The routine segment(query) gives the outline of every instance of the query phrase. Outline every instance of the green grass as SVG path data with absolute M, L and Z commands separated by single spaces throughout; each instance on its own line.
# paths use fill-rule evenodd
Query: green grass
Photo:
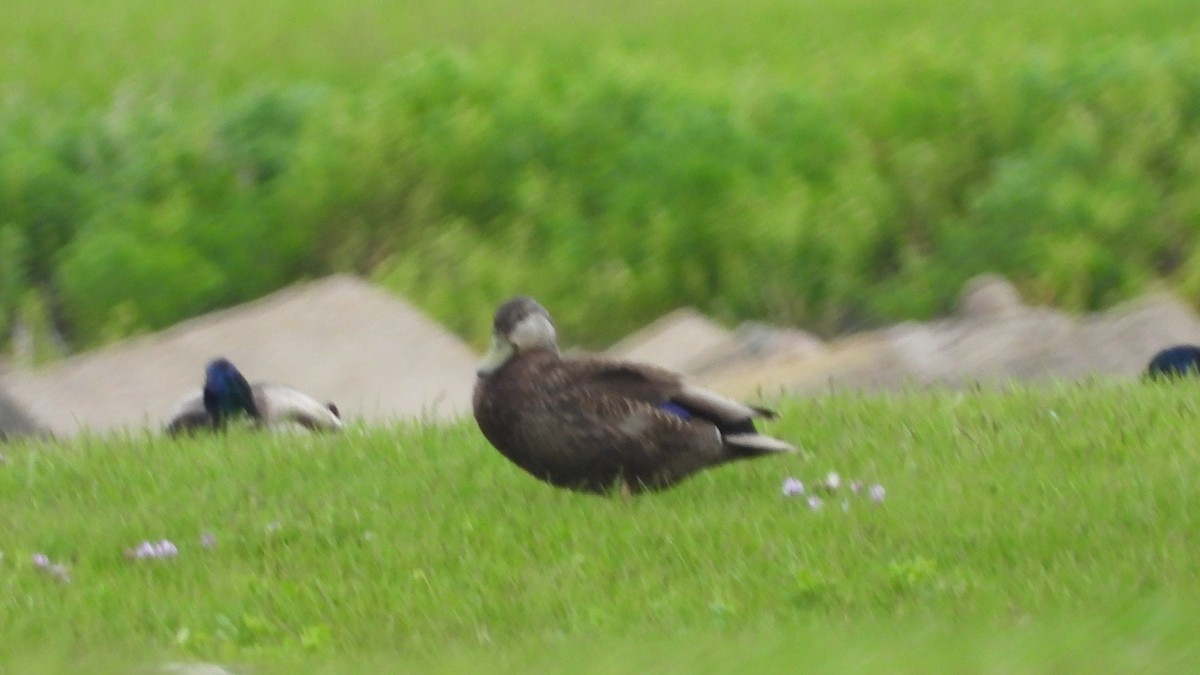
M 0 661 L 33 673 L 198 658 L 280 672 L 326 667 L 330 672 L 503 670 L 512 672 L 557 670 L 583 659 L 585 672 L 721 672 L 810 668 L 828 672 L 929 672 L 945 665 L 955 672 L 1172 672 L 1200 659 L 1194 640 L 1200 584 L 1194 419 L 1200 414 L 1196 383 L 1170 387 L 1098 384 L 1003 391 L 831 397 L 783 402 L 784 418 L 770 430 L 805 447 L 803 455 L 733 465 L 698 476 L 669 492 L 625 502 L 557 491 L 526 477 L 490 448 L 471 424 L 351 430 L 340 438 L 236 434 L 180 443 L 149 437 L 10 446 L 0 474 L 0 626 Z M 802 499 L 781 497 L 781 480 L 792 475 L 813 483 L 831 470 L 888 488 L 882 506 L 846 493 L 813 512 Z M 181 554 L 168 561 L 133 561 L 123 553 L 142 539 L 175 541 Z M 41 552 L 69 566 L 71 583 L 61 583 L 34 568 L 30 556 Z M 206 531 L 219 542 L 209 551 L 198 544 Z
M 116 0 L 84 7 L 64 0 L 8 0 L 0 30 L 0 91 L 23 92 L 60 99 L 108 100 L 122 87 L 148 79 L 168 78 L 185 86 L 232 93 L 258 81 L 319 81 L 353 88 L 370 80 L 390 64 L 423 50 L 448 47 L 469 52 L 488 52 L 511 59 L 543 56 L 546 51 L 614 51 L 667 68 L 736 82 L 748 70 L 760 70 L 835 86 L 845 77 L 898 59 L 919 45 L 946 52 L 968 51 L 975 59 L 1020 53 L 1031 47 L 1050 49 L 1090 47 L 1109 42 L 1148 41 L 1191 36 L 1200 24 L 1200 7 L 1187 0 L 1096 0 L 1083 9 L 1069 4 L 1028 0 L 946 3 L 933 0 L 850 0 L 834 5 L 818 0 L 750 0 L 735 5 L 717 1 L 659 0 L 647 3 L 582 0 L 510 0 L 506 2 L 350 0 L 346 2 L 267 0 L 248 5 L 230 0 L 170 5 L 150 0 Z

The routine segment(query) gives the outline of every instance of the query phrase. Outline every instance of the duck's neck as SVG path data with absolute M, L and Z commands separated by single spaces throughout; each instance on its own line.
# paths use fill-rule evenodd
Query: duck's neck
M 253 394 L 249 391 L 242 391 L 240 387 L 218 387 L 206 387 L 204 393 L 204 404 L 216 427 L 221 427 L 230 419 L 242 413 L 254 419 L 259 419 L 259 412 L 253 400 Z

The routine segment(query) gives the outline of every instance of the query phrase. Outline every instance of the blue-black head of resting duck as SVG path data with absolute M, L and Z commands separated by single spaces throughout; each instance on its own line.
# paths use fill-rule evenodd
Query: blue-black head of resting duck
M 649 365 L 596 357 L 564 358 L 559 353 L 554 326 L 547 311 L 530 297 L 517 297 L 502 304 L 495 315 L 491 349 L 478 368 L 473 400 L 474 417 L 487 440 L 510 460 L 535 477 L 560 487 L 590 492 L 661 490 L 701 470 L 732 461 L 793 451 L 791 444 L 757 433 L 754 418 L 774 418 L 774 411 L 745 405 L 685 383 L 678 374 Z
M 1190 375 L 1194 376 L 1200 374 L 1200 347 L 1189 345 L 1177 345 L 1159 351 L 1152 359 L 1147 367 L 1146 376 L 1152 379 L 1172 378 Z
M 201 392 L 185 397 L 172 412 L 165 431 L 171 435 L 202 430 L 221 430 L 237 418 L 246 418 L 259 425 L 276 426 L 291 422 L 313 430 L 340 430 L 343 426 L 339 412 L 333 404 L 322 404 L 306 394 L 286 385 L 267 383 L 250 384 L 238 369 L 227 359 L 217 358 L 208 363 L 205 370 L 205 381 Z

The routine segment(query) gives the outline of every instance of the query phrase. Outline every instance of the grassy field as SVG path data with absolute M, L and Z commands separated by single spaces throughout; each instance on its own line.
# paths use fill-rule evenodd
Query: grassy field
M 562 671 L 742 672 L 809 668 L 827 672 L 1183 672 L 1200 662 L 1195 601 L 1200 598 L 1200 498 L 1194 420 L 1200 413 L 1200 385 L 1094 384 L 982 392 L 830 397 L 785 402 L 773 432 L 805 447 L 801 455 L 726 467 L 694 478 L 670 492 L 627 501 L 578 495 L 549 488 L 520 473 L 487 445 L 472 424 L 351 430 L 338 438 L 238 433 L 179 444 L 152 436 L 8 446 L 0 473 L 0 627 L 0 670 L 19 672 L 102 671 L 158 662 L 203 659 L 265 672 L 371 672 Z M 815 510 L 803 496 L 783 496 L 784 478 L 799 478 L 812 489 L 834 470 L 844 483 Z M 179 549 L 171 559 L 135 559 L 126 554 L 141 542 L 164 539 Z M 885 487 L 882 504 L 850 489 L 852 480 Z M 37 553 L 62 570 L 40 568 Z
M 544 58 L 547 53 L 613 51 L 666 68 L 717 78 L 723 87 L 757 69 L 791 78 L 814 79 L 829 87 L 864 70 L 884 70 L 917 47 L 989 60 L 997 54 L 1019 55 L 1032 48 L 1052 51 L 1191 36 L 1200 24 L 1200 7 L 1187 0 L 1097 0 L 1085 8 L 1035 1 L 947 3 L 930 0 L 848 0 L 833 6 L 819 0 L 750 0 L 739 4 L 662 0 L 646 3 L 581 0 L 511 0 L 493 3 L 467 2 L 352 0 L 346 2 L 266 0 L 249 5 L 228 0 L 171 5 L 145 0 L 117 0 L 84 8 L 65 0 L 10 0 L 0 30 L 0 92 L 30 92 L 56 99 L 108 100 L 122 87 L 160 78 L 219 92 L 235 92 L 261 80 L 323 82 L 351 88 L 362 85 L 402 58 L 432 47 L 491 53 L 511 59 Z

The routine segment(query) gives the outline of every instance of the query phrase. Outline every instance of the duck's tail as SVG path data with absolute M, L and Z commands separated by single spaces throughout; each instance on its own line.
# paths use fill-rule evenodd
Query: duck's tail
M 790 444 L 775 438 L 756 433 L 736 433 L 722 436 L 726 446 L 738 457 L 755 457 L 779 453 L 794 452 L 798 449 Z

